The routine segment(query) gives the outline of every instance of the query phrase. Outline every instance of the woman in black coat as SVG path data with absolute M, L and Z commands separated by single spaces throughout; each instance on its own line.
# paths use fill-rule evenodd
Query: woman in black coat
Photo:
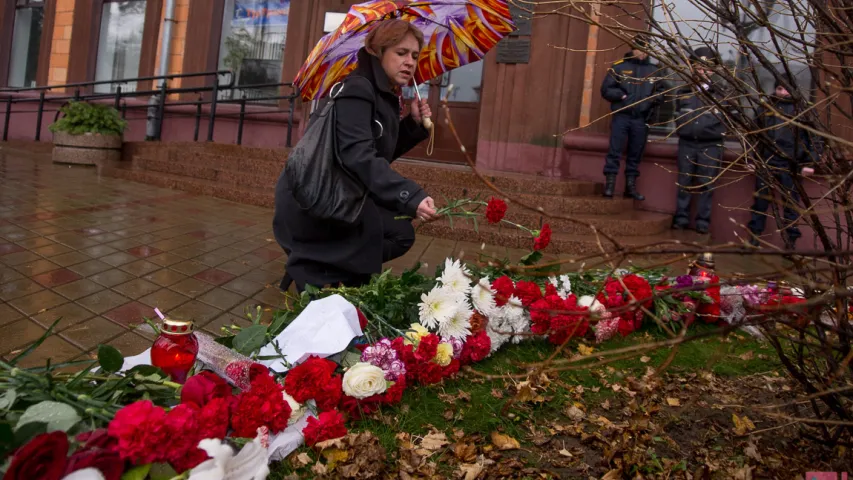
M 304 291 L 306 285 L 321 287 L 332 285 L 358 286 L 368 282 L 372 274 L 380 273 L 383 263 L 403 255 L 414 245 L 415 233 L 410 220 L 396 220 L 395 217 L 407 216 L 425 221 L 433 219 L 436 213 L 433 200 L 417 183 L 402 176 L 390 167 L 391 163 L 428 137 L 429 133 L 422 125 L 423 118 L 432 116 L 426 101 L 412 101 L 411 114 L 401 119 L 400 89 L 411 82 L 424 41 L 422 33 L 409 23 L 401 20 L 385 20 L 369 34 L 362 49 L 358 53 L 358 66 L 343 82 L 343 88 L 336 98 L 338 153 L 344 165 L 362 181 L 369 192 L 360 223 L 345 227 L 312 217 L 300 209 L 282 176 L 277 185 L 273 226 L 276 239 L 288 256 L 282 288 L 286 290 L 294 280 L 299 291 Z

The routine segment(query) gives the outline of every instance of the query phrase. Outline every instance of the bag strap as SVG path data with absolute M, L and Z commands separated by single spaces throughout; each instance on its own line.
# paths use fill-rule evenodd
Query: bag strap
M 373 121 L 380 126 L 380 132 L 379 137 L 373 139 L 375 140 L 382 137 L 384 133 L 384 125 L 376 119 L 377 105 L 378 100 L 373 86 L 368 79 L 360 76 L 350 76 L 345 80 L 360 79 L 368 83 L 369 89 L 373 95 L 372 110 L 371 117 Z M 330 97 L 333 102 L 342 92 L 345 85 L 343 80 L 333 85 L 330 89 Z M 335 90 L 336 86 L 338 88 L 337 93 Z

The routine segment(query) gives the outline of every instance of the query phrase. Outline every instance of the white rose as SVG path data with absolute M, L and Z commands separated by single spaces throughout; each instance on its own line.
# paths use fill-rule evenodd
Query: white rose
M 344 373 L 343 380 L 343 392 L 347 395 L 359 399 L 363 399 L 378 394 L 384 393 L 387 389 L 387 384 L 384 371 L 379 367 L 366 363 L 361 362 L 352 366 Z
M 590 311 L 597 312 L 601 312 L 606 309 L 601 303 L 596 300 L 594 296 L 587 295 L 579 298 L 577 302 L 579 307 L 588 307 Z

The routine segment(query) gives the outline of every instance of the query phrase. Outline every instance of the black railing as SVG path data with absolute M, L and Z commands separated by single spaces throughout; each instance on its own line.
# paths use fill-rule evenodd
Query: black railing
M 237 117 L 237 144 L 242 145 L 244 125 L 247 116 L 287 113 L 286 147 L 292 146 L 296 93 L 293 83 L 277 83 L 254 85 L 235 85 L 233 72 L 227 70 L 211 72 L 142 77 L 116 80 L 87 82 L 27 88 L 0 88 L 0 102 L 5 103 L 3 135 L 3 141 L 8 141 L 10 124 L 13 114 L 36 113 L 34 140 L 40 141 L 44 113 L 54 111 L 58 120 L 61 107 L 47 108 L 47 102 L 55 104 L 73 101 L 101 101 L 114 100 L 114 106 L 126 119 L 128 110 L 147 110 L 146 140 L 160 140 L 164 120 L 169 109 L 182 106 L 195 107 L 195 120 L 193 140 L 198 142 L 204 105 L 209 105 L 207 141 L 213 141 L 216 119 Z M 215 80 L 208 85 L 197 87 L 169 87 L 169 82 L 178 79 L 201 78 L 208 80 L 211 76 Z M 123 91 L 122 85 L 152 82 L 157 88 L 141 91 Z M 247 98 L 245 90 L 261 88 L 280 92 L 276 95 Z M 216 107 L 224 104 L 235 104 L 239 106 L 239 113 L 220 113 Z M 184 100 L 170 101 L 168 97 L 175 94 L 185 95 L 198 94 L 197 100 Z M 101 85 L 115 86 L 115 91 L 107 93 L 87 92 Z M 225 91 L 240 93 L 240 99 L 221 99 L 219 94 Z M 14 105 L 38 104 L 35 110 L 15 110 Z M 128 105 L 127 98 L 147 98 L 149 102 Z M 262 102 L 275 101 L 279 106 L 282 100 L 287 100 L 287 108 L 281 109 Z M 257 110 L 247 112 L 247 105 L 259 103 Z M 283 90 L 290 90 L 287 94 L 281 94 Z M 60 90 L 64 92 L 51 93 Z

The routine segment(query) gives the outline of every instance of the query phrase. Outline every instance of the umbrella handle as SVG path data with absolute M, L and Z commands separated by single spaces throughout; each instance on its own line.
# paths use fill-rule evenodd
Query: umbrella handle
M 432 130 L 434 127 L 434 125 L 430 118 L 431 117 L 424 117 L 422 122 L 424 127 L 428 130 Z
M 434 149 L 435 134 L 434 129 L 434 125 L 430 117 L 424 116 L 422 119 L 422 125 L 428 130 L 430 134 L 429 141 L 426 154 L 431 157 Z M 415 91 L 418 101 L 422 101 L 419 90 L 418 84 L 413 80 L 414 87 Z

